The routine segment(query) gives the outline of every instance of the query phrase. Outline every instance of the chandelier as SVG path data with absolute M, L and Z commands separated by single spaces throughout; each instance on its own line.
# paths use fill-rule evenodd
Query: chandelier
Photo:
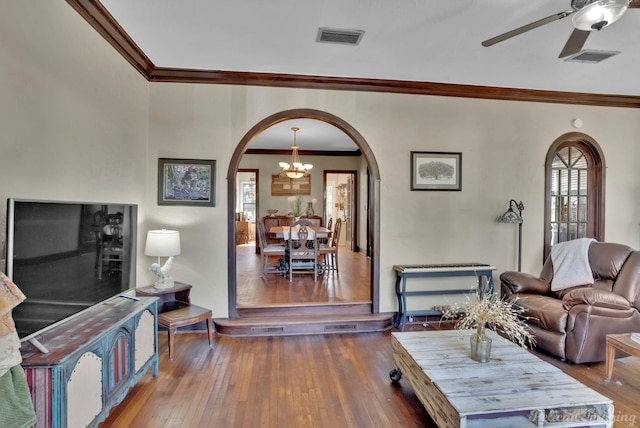
M 296 179 L 304 176 L 309 174 L 309 170 L 313 168 L 313 164 L 303 164 L 300 160 L 298 152 L 298 148 L 296 141 L 296 134 L 299 128 L 295 127 L 290 128 L 294 133 L 294 143 L 292 147 L 292 154 L 290 163 L 284 162 L 279 162 L 279 166 L 283 169 L 282 173 L 288 177 Z

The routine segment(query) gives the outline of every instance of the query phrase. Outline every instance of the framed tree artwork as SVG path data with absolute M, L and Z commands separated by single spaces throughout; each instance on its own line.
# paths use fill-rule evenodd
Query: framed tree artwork
M 179 159 L 159 158 L 158 163 L 158 205 L 181 205 L 215 207 L 215 174 L 216 160 Z
M 441 191 L 445 190 L 454 191 L 461 191 L 462 157 L 462 153 L 448 152 L 423 152 L 411 151 L 411 190 L 430 190 Z

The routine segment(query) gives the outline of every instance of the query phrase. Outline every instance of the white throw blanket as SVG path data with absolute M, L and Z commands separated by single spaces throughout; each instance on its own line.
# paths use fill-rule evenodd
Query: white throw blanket
M 551 258 L 553 266 L 553 278 L 551 284 L 551 291 L 557 291 L 576 286 L 582 285 L 593 284 L 594 281 L 588 258 L 588 252 L 590 244 L 596 240 L 589 238 L 579 238 L 581 239 L 571 240 L 553 245 L 551 251 Z

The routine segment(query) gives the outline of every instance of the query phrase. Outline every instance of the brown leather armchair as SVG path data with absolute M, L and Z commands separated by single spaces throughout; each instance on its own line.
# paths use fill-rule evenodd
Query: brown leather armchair
M 640 252 L 622 244 L 593 242 L 589 247 L 588 257 L 595 284 L 574 287 L 555 292 L 550 289 L 553 276 L 553 266 L 551 258 L 547 259 L 539 277 L 529 274 L 509 271 L 502 273 L 500 277 L 503 296 L 513 300 L 528 311 L 524 315 L 529 317 L 528 324 L 537 341 L 536 347 L 564 359 L 577 363 L 605 361 L 606 334 L 640 331 Z

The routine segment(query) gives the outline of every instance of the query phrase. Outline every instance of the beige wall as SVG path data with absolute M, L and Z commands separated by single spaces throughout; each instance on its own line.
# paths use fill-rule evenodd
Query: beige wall
M 138 203 L 142 231 L 147 216 L 145 194 L 154 184 L 146 182 L 149 84 L 69 6 L 63 2 L 11 1 L 3 2 L 0 17 L 0 156 L 0 241 L 4 242 L 5 226 L 5 202 L 8 197 L 78 201 Z M 138 277 L 145 276 L 146 260 L 138 268 Z M 144 244 L 144 238 L 138 237 L 138 247 Z
M 255 123 L 277 112 L 294 108 L 311 108 L 328 112 L 348 122 L 366 139 L 380 168 L 381 282 L 380 311 L 396 311 L 392 265 L 397 264 L 478 261 L 497 265 L 498 272 L 516 267 L 517 228 L 493 221 L 505 210 L 511 197 L 525 202 L 523 271 L 538 272 L 542 263 L 544 163 L 547 148 L 560 135 L 573 131 L 571 120 L 580 117 L 585 125 L 579 130 L 593 137 L 603 150 L 607 164 L 606 213 L 606 239 L 640 248 L 638 195 L 640 188 L 640 175 L 636 170 L 639 158 L 640 110 L 359 92 L 155 83 L 147 83 L 64 2 L 9 2 L 4 5 L 0 20 L 0 94 L 0 201 L 10 196 L 56 199 L 136 202 L 140 205 L 139 248 L 143 246 L 145 230 L 158 227 L 177 228 L 182 232 L 183 253 L 175 262 L 174 278 L 193 284 L 193 302 L 213 308 L 216 317 L 227 317 L 226 179 L 229 162 L 237 144 Z M 157 157 L 216 159 L 216 204 L 214 208 L 160 206 L 156 204 Z M 409 151 L 462 151 L 462 192 L 410 192 Z M 153 280 L 146 268 L 151 261 L 138 250 L 138 282 L 142 285 Z M 262 190 L 270 182 L 261 177 Z
M 362 134 L 373 151 L 381 171 L 381 290 L 380 311 L 395 311 L 392 265 L 397 264 L 477 261 L 495 264 L 499 271 L 516 268 L 517 229 L 513 226 L 495 223 L 495 217 L 507 210 L 508 199 L 515 198 L 525 203 L 523 270 L 537 273 L 542 265 L 544 161 L 548 146 L 562 134 L 576 130 L 571 127 L 572 119 L 578 117 L 585 121 L 582 130 L 601 144 L 607 163 L 607 239 L 638 247 L 638 212 L 633 194 L 640 181 L 634 171 L 638 158 L 639 114 L 636 110 L 419 96 L 289 89 L 191 85 L 185 84 L 151 84 L 150 154 L 148 162 L 155 162 L 154 146 L 171 147 L 171 134 L 177 132 L 182 136 L 181 155 L 196 156 L 191 147 L 200 148 L 206 139 L 211 155 L 219 161 L 218 202 L 224 202 L 226 187 L 223 181 L 233 149 L 253 125 L 275 112 L 296 108 L 313 108 L 331 113 L 350 123 Z M 413 150 L 463 152 L 462 192 L 410 192 L 409 152 Z M 199 243 L 201 263 L 205 270 L 192 272 L 192 281 L 203 283 L 200 297 L 226 303 L 226 241 L 210 239 Z M 227 211 L 221 206 L 211 211 L 188 209 L 194 228 L 211 221 L 223 226 Z

